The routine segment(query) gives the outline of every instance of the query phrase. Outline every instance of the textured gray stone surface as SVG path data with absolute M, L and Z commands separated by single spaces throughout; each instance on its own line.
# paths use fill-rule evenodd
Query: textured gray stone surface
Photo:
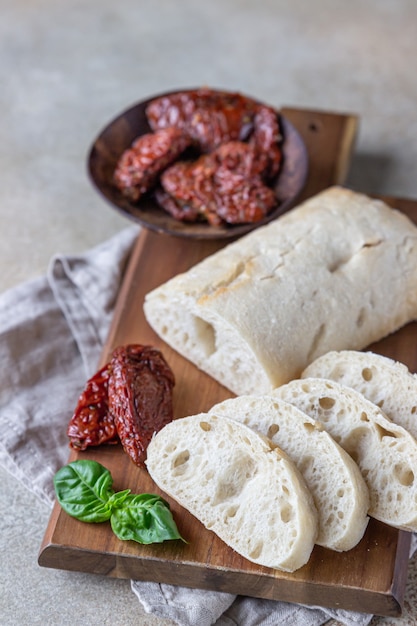
M 360 116 L 359 136 L 348 182 L 356 190 L 417 198 L 417 82 L 415 74 L 417 6 L 416 0 L 290 0 L 215 0 L 203 3 L 190 0 L 136 0 L 102 1 L 0 0 L 0 291 L 45 272 L 49 258 L 56 252 L 75 253 L 91 247 L 125 226 L 126 221 L 101 200 L 88 181 L 85 164 L 88 150 L 97 133 L 111 118 L 136 101 L 168 89 L 202 85 L 239 90 L 274 104 L 355 113 Z M 98 625 L 163 624 L 158 620 L 145 615 L 127 582 L 38 567 L 37 555 L 50 512 L 6 473 L 0 471 L 0 519 L 0 624 Z M 417 611 L 410 599 L 404 620 L 378 620 L 385 624 L 416 623 Z

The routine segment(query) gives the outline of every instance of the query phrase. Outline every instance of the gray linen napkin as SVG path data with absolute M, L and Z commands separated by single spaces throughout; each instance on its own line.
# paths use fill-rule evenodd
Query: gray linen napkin
M 87 379 L 95 372 L 100 354 L 106 338 L 125 265 L 138 232 L 137 227 L 129 227 L 84 255 L 71 257 L 57 256 L 52 259 L 46 276 L 11 289 L 0 296 L 0 464 L 43 501 L 51 506 L 54 500 L 53 475 L 68 460 L 68 443 L 65 431 L 77 398 Z M 236 596 L 226 593 L 194 590 L 163 584 L 132 581 L 132 589 L 148 613 L 173 620 L 182 626 L 265 626 L 274 624 L 318 626 L 333 618 L 349 626 L 365 626 L 371 619 L 370 615 L 303 606 Z

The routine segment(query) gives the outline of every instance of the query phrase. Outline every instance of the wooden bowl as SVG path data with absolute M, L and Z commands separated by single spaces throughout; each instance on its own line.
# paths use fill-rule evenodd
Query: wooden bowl
M 149 196 L 143 197 L 136 203 L 124 197 L 113 183 L 113 175 L 117 162 L 124 150 L 128 148 L 137 137 L 151 131 L 145 113 L 147 105 L 154 99 L 167 94 L 160 94 L 138 103 L 121 113 L 102 130 L 91 147 L 88 158 L 88 171 L 91 180 L 101 195 L 117 210 L 125 216 L 151 230 L 176 236 L 200 239 L 222 239 L 240 236 L 276 218 L 294 205 L 306 182 L 308 171 L 308 156 L 303 140 L 290 122 L 277 112 L 280 117 L 281 129 L 284 138 L 282 146 L 283 158 L 281 169 L 273 186 L 279 205 L 261 221 L 249 224 L 212 226 L 204 222 L 186 223 L 175 219 L 164 210 Z

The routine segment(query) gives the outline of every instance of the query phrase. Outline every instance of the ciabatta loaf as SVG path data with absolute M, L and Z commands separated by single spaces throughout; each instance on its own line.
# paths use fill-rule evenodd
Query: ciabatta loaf
M 317 377 L 331 379 L 353 388 L 361 393 L 372 402 L 378 405 L 391 420 L 407 429 L 417 439 L 417 376 L 411 373 L 405 365 L 384 356 L 370 352 L 348 351 L 332 351 L 320 357 L 307 367 L 302 374 L 302 378 L 311 377 Z
M 322 424 L 313 419 L 292 405 L 277 398 L 266 396 L 239 396 L 215 405 L 211 410 L 218 416 L 223 415 L 241 422 L 270 439 L 288 454 L 300 471 L 313 497 L 318 513 L 318 529 L 317 544 L 337 551 L 350 550 L 360 541 L 368 524 L 369 494 L 368 489 L 356 463 L 352 459 L 335 441 L 324 428 Z
M 159 487 L 190 512 L 234 550 L 249 560 L 262 565 L 286 571 L 294 571 L 306 563 L 310 556 L 317 535 L 317 514 L 310 494 L 297 468 L 282 451 L 246 426 L 233 420 L 211 414 L 201 414 L 172 421 L 156 434 L 147 450 L 147 468 L 152 478 Z
M 417 228 L 406 216 L 369 197 L 338 187 L 333 187 L 308 200 L 269 224 L 257 229 L 207 258 L 186 272 L 175 277 L 146 295 L 144 313 L 150 325 L 173 348 L 238 395 L 268 392 L 289 380 L 300 377 L 302 371 L 311 361 L 330 350 L 360 349 L 394 331 L 417 316 Z
M 314 418 L 322 422 L 326 429 L 357 463 L 368 487 L 371 499 L 369 514 L 377 519 L 397 528 L 410 531 L 417 531 L 417 442 L 408 431 L 393 422 L 375 405 L 355 390 L 330 380 L 315 378 L 307 378 L 293 381 L 279 388 L 274 392 L 278 397 L 290 402 Z

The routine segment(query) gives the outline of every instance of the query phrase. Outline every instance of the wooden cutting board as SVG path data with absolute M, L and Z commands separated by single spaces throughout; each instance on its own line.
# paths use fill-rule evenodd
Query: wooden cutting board
M 133 542 L 122 542 L 113 535 L 109 524 L 86 524 L 69 517 L 56 505 L 53 510 L 39 554 L 39 564 L 43 566 L 123 578 L 161 582 L 265 598 L 348 609 L 390 616 L 399 615 L 406 581 L 410 536 L 372 519 L 363 539 L 355 549 L 341 554 L 316 546 L 308 563 L 295 573 L 289 574 L 256 565 L 239 556 L 189 514 L 172 501 L 172 510 L 181 534 L 187 539 L 188 544 L 178 541 L 150 546 L 142 546 Z M 151 344 L 160 347 L 176 376 L 174 411 L 176 418 L 204 411 L 232 394 L 165 345 L 154 333 L 145 321 L 142 310 L 143 298 L 149 290 L 223 246 L 224 242 L 179 239 L 142 230 L 134 248 L 120 292 L 110 333 L 98 367 L 106 361 L 114 347 L 132 342 Z M 335 183 L 343 183 L 349 164 L 357 129 L 356 116 L 315 111 L 285 108 L 281 111 L 297 129 L 305 140 L 310 160 L 309 177 L 301 198 L 306 198 Z M 112 472 L 115 490 L 130 488 L 134 493 L 149 492 L 160 493 L 146 472 L 136 467 L 118 446 L 105 446 L 100 449 L 79 453 L 72 451 L 68 459 L 85 458 L 98 460 Z M 372 348 L 377 351 L 405 362 L 413 371 L 417 371 L 417 327 L 411 324 Z M 417 202 L 387 199 L 417 220 Z

